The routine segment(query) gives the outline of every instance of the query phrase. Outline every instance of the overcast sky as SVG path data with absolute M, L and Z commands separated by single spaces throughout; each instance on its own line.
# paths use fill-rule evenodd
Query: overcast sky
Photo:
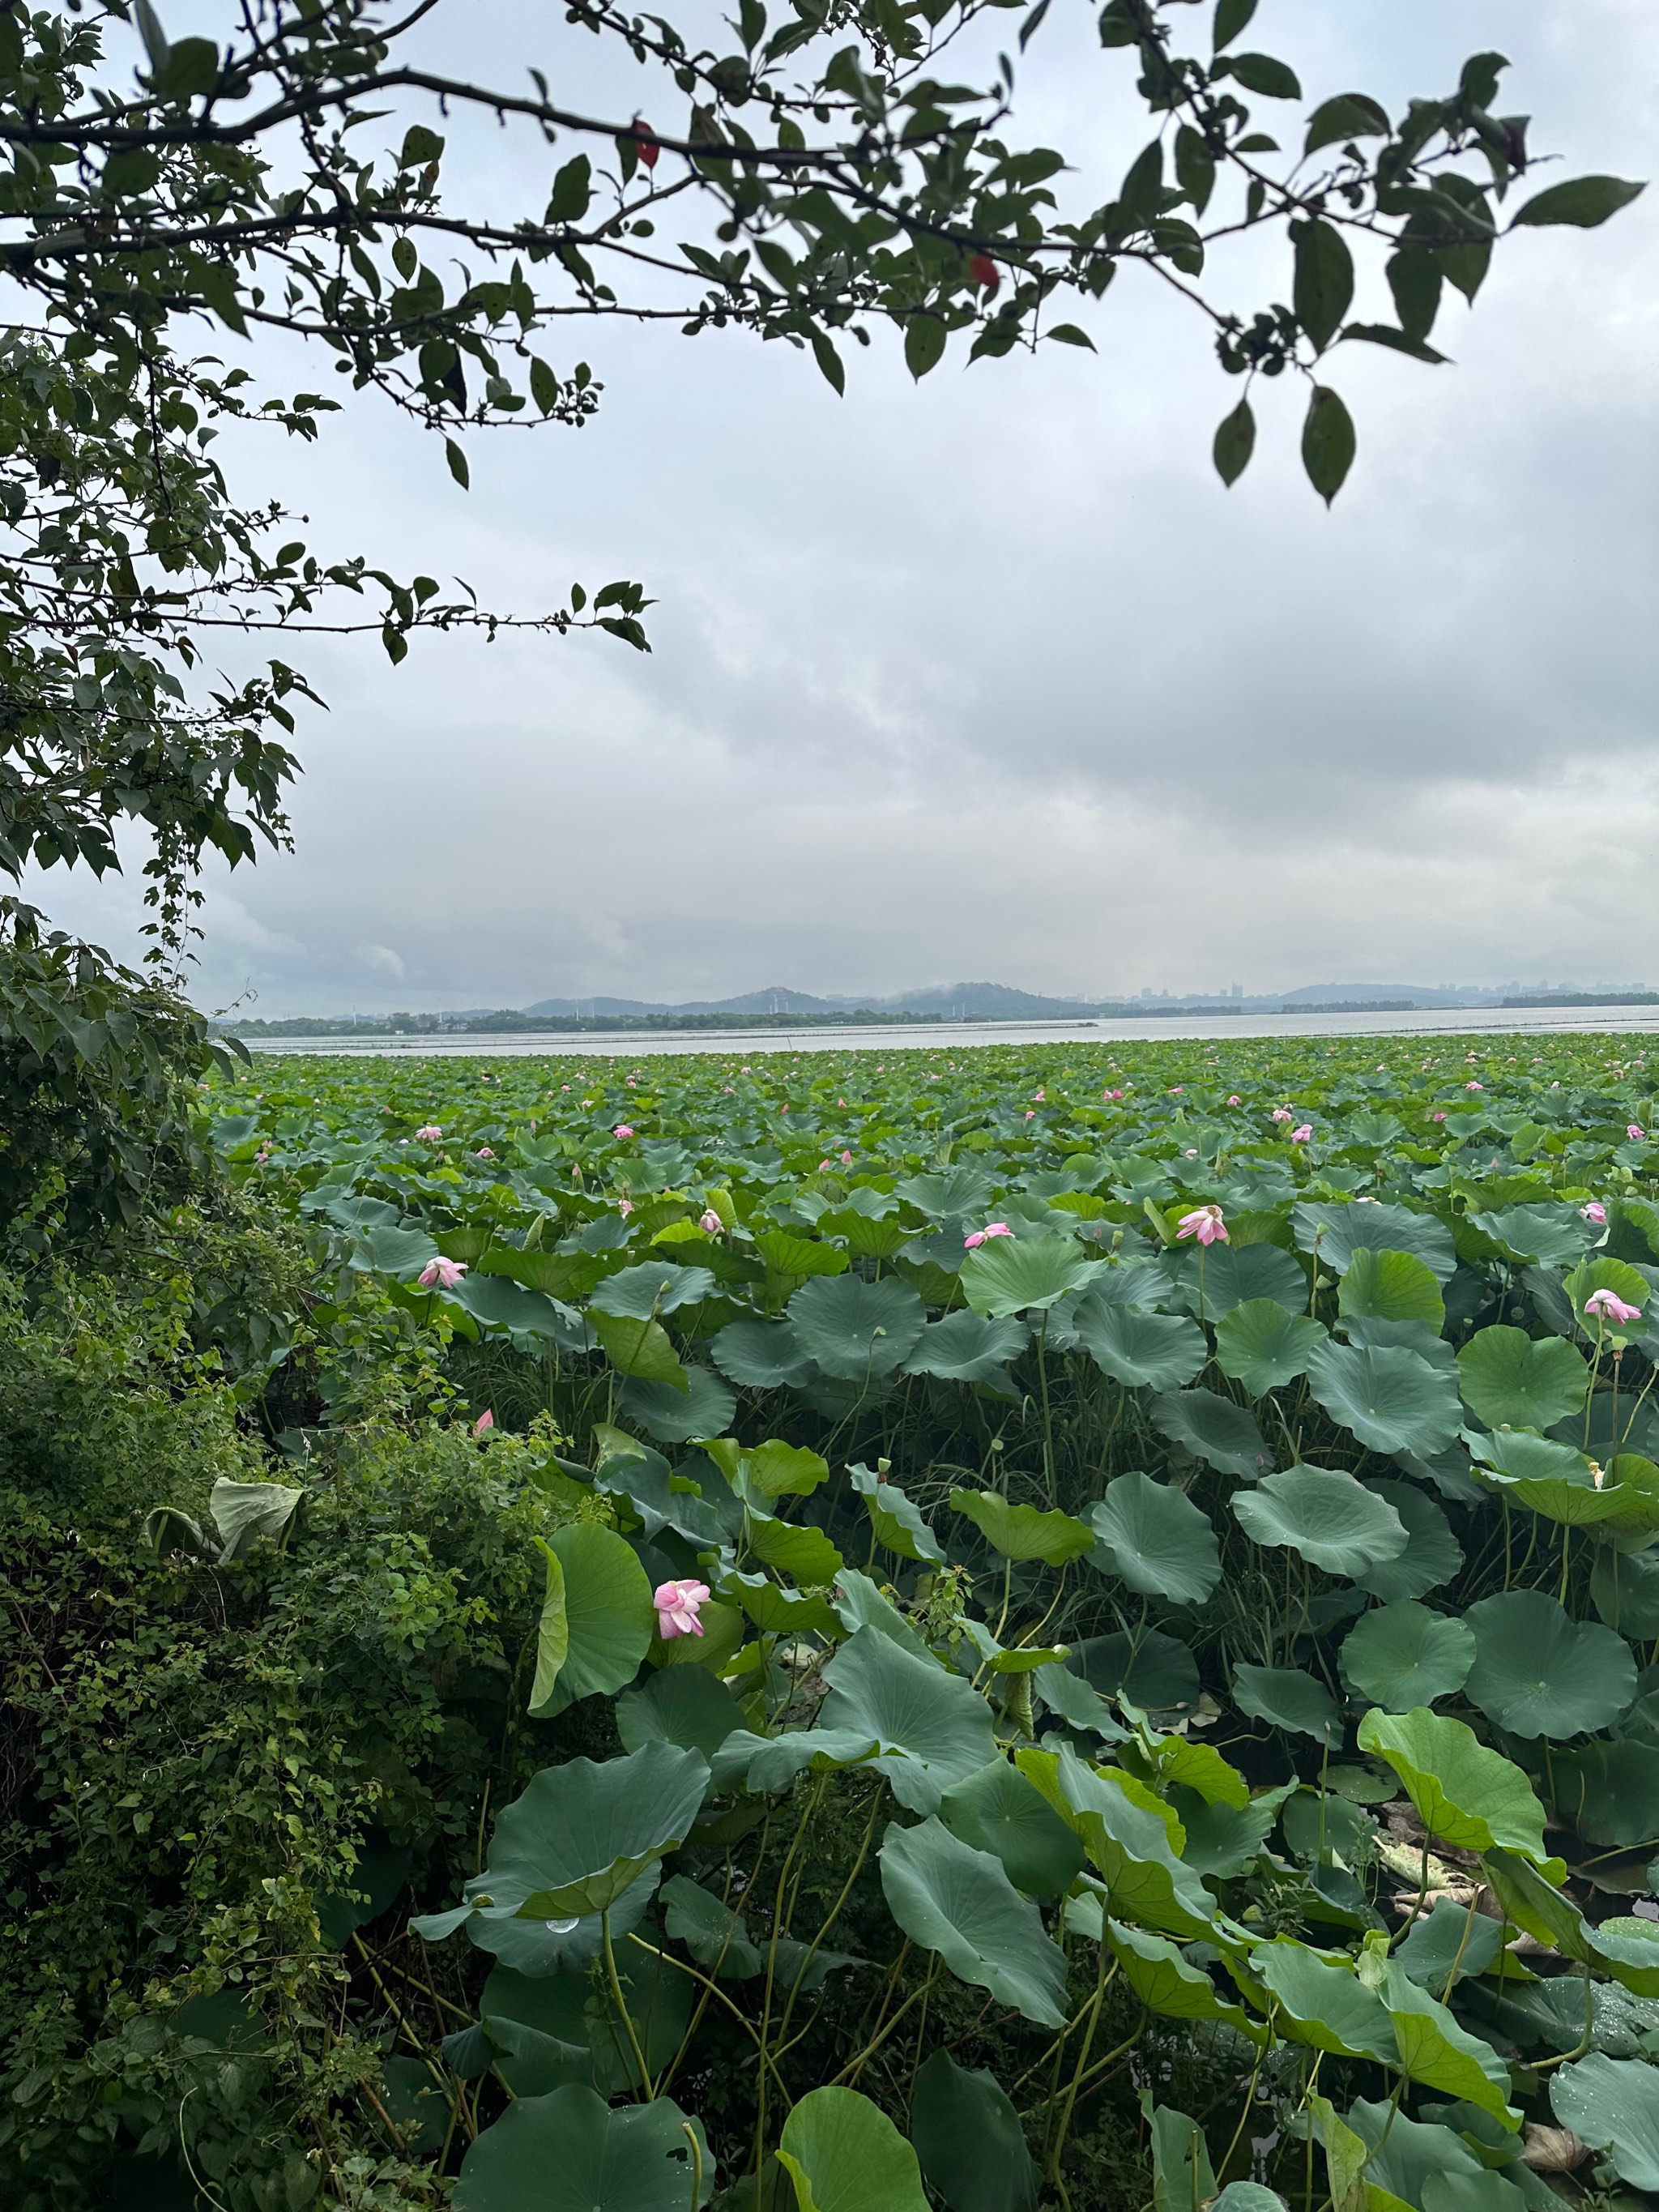
M 1260 387 L 1258 457 L 1231 493 L 1209 465 L 1212 427 L 1237 398 L 1192 313 L 1127 273 L 1089 319 L 1098 346 L 908 379 L 890 339 L 857 355 L 839 401 L 801 355 L 745 339 L 599 329 L 581 337 L 605 399 L 585 431 L 471 438 L 472 493 L 452 485 L 436 446 L 370 401 L 339 417 L 315 457 L 270 451 L 256 465 L 313 519 L 315 539 L 410 572 L 465 575 L 495 605 L 532 611 L 583 580 L 636 576 L 654 597 L 650 659 L 602 638 L 427 641 L 394 672 L 373 641 L 295 650 L 331 703 L 302 722 L 295 854 L 213 878 L 198 999 L 264 1013 L 521 1004 L 551 994 L 714 996 L 774 983 L 860 994 L 972 977 L 1066 992 L 1576 977 L 1659 979 L 1655 531 L 1659 190 L 1599 231 L 1522 233 L 1502 250 L 1474 313 L 1452 295 L 1435 337 L 1457 365 L 1437 369 L 1348 346 L 1330 369 L 1359 419 L 1360 459 L 1329 514 L 1296 460 L 1300 392 Z M 1659 10 L 1633 0 L 1264 0 L 1249 40 L 1297 64 L 1310 96 L 1364 88 L 1391 104 L 1450 88 L 1465 53 L 1498 46 L 1513 60 L 1500 106 L 1534 114 L 1534 149 L 1563 155 L 1553 174 L 1650 172 L 1659 102 Z M 1122 98 L 1128 65 L 1091 46 L 1091 10 L 1064 0 L 1022 65 L 1022 135 L 1061 146 L 1104 198 L 1147 134 Z M 467 0 L 468 46 L 562 65 L 571 38 L 554 9 Z M 137 894 L 63 878 L 37 888 L 58 918 L 131 953 Z M 490 184 L 535 196 L 547 157 L 492 145 Z M 1241 266 L 1231 304 L 1261 304 L 1255 271 Z

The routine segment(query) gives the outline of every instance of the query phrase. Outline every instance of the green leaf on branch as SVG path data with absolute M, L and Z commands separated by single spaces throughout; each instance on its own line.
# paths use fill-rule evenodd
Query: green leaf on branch
M 1318 105 L 1310 118 L 1304 144 L 1304 157 L 1330 143 L 1372 136 L 1388 136 L 1393 128 L 1386 111 L 1370 96 L 1358 93 L 1336 95 Z
M 1212 48 L 1218 54 L 1246 28 L 1256 11 L 1258 0 L 1217 0 L 1213 21 Z
M 1295 71 L 1281 60 L 1261 53 L 1248 53 L 1230 57 L 1224 68 L 1244 89 L 1262 97 L 1284 100 L 1300 100 L 1303 89 Z
M 949 331 L 939 316 L 923 311 L 912 315 L 906 326 L 903 348 L 906 364 L 914 378 L 919 380 L 937 365 L 945 352 Z
M 1224 417 L 1216 431 L 1212 450 L 1213 463 L 1224 485 L 1230 487 L 1240 478 L 1253 455 L 1256 434 L 1255 416 L 1247 398 L 1242 398 L 1235 409 Z
M 1565 225 L 1584 228 L 1598 227 L 1645 191 L 1645 182 L 1633 182 L 1607 175 L 1591 175 L 1559 183 L 1534 196 L 1519 209 L 1509 227 Z
M 1323 352 L 1335 336 L 1352 302 L 1355 285 L 1352 257 L 1341 234 L 1330 223 L 1318 220 L 1294 228 L 1295 250 L 1293 301 L 1297 319 L 1316 351 Z
M 1357 452 L 1357 436 L 1351 416 L 1340 395 L 1328 386 L 1314 386 L 1302 437 L 1302 458 L 1308 479 L 1328 506 L 1333 503 L 1350 470 Z

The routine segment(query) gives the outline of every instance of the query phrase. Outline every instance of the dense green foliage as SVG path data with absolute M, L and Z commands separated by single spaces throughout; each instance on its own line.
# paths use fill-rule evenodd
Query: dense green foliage
M 988 2211 L 1199 2202 L 1231 2184 L 1229 2212 L 1521 2205 L 1651 2190 L 1658 2050 L 1659 1443 L 1652 1401 L 1659 1249 L 1647 1069 L 1605 1042 L 1498 1039 L 586 1061 L 262 1062 L 204 1099 L 214 1143 L 271 1232 L 198 1231 L 156 1273 L 136 1368 L 112 1307 L 92 1326 L 48 1298 L 13 1328 L 25 1356 L 4 1418 L 29 1467 L 8 1576 L 69 1594 L 19 1710 L 47 1747 L 11 1832 L 27 1897 L 10 2170 L 39 2203 L 70 2205 L 113 2143 L 157 2172 L 180 2133 L 226 2203 L 405 2201 L 459 2170 L 459 2206 L 758 2204 Z M 298 1508 L 227 1563 L 204 1479 L 241 1480 L 258 1452 L 229 1408 L 261 1409 Z M 258 2046 L 231 2102 L 179 2005 L 229 1991 Z M 653 1587 L 702 1581 L 698 1635 L 659 1636 Z M 228 1312 L 283 1312 L 281 1340 L 217 1351 Z

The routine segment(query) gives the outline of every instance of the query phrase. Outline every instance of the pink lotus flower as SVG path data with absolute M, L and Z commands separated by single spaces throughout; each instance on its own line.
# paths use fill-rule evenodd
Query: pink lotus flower
M 1102 1095 L 1104 1100 L 1121 1101 L 1124 1094 L 1121 1089 L 1106 1089 Z
M 1641 1310 L 1621 1300 L 1611 1289 L 1602 1288 L 1595 1291 L 1586 1299 L 1583 1310 L 1586 1316 L 1623 1323 L 1638 1320 L 1642 1317 Z
M 844 1149 L 840 1156 L 842 1164 L 844 1167 L 850 1168 L 853 1164 L 853 1156 L 850 1150 Z
M 1639 1142 L 1644 1140 L 1644 1131 L 1639 1125 L 1632 1123 L 1627 1126 L 1626 1134 L 1629 1140 Z
M 653 1603 L 659 1617 L 658 1630 L 665 1642 L 689 1633 L 702 1637 L 705 1632 L 697 1617 L 700 1607 L 712 1595 L 708 1584 L 691 1579 L 678 1579 L 664 1583 L 654 1592 Z
M 1465 1088 L 1467 1091 L 1483 1091 L 1484 1087 L 1482 1084 L 1477 1080 L 1472 1079 L 1465 1083 Z
M 1273 1109 L 1271 1119 L 1277 1123 L 1290 1121 L 1294 1118 L 1291 1110 L 1284 1106 Z
M 1188 1159 L 1197 1158 L 1198 1155 L 1196 1148 L 1188 1148 L 1183 1151 L 1182 1158 Z
M 1227 1242 L 1229 1238 L 1221 1206 L 1212 1204 L 1194 1210 L 1182 1217 L 1177 1224 L 1177 1239 L 1194 1237 L 1200 1246 L 1206 1247 L 1216 1241 Z
M 476 1437 L 482 1437 L 493 1431 L 495 1425 L 493 1409 L 486 1408 L 472 1425 L 472 1434 Z
M 704 1211 L 699 1219 L 698 1225 L 705 1233 L 715 1235 L 722 1232 L 724 1225 L 720 1215 L 711 1207 Z
M 1443 1123 L 1447 1119 L 1446 1112 L 1441 1111 L 1432 1114 L 1430 1117 L 1432 1123 Z
M 1225 1103 L 1229 1107 L 1236 1107 L 1242 1104 L 1243 1101 L 1239 1095 L 1234 1094 L 1229 1096 Z
M 1046 1090 L 1040 1087 L 1033 1095 L 1037 1103 L 1046 1103 Z
M 1028 1122 L 1035 1117 L 1035 1109 L 1027 1109 L 1024 1116 L 1024 1121 Z
M 476 1151 L 475 1157 L 481 1159 L 493 1159 L 495 1156 L 492 1149 L 487 1146 L 482 1146 Z
M 1314 1134 L 1311 1124 L 1304 1123 L 1291 1130 L 1289 1139 L 1295 1144 L 1310 1141 Z
M 817 1172 L 824 1172 L 830 1170 L 832 1166 L 832 1162 L 827 1158 L 818 1163 Z
M 262 1165 L 268 1162 L 271 1156 L 270 1151 L 267 1148 L 261 1148 L 254 1157 L 254 1164 Z
M 443 1255 L 438 1255 L 427 1263 L 416 1278 L 420 1287 L 447 1291 L 454 1288 L 468 1271 L 468 1263 L 459 1261 Z
M 618 1200 L 619 1211 L 624 1219 L 634 1211 L 634 1203 L 630 1198 L 624 1196 Z
M 1185 1086 L 1172 1086 L 1169 1093 L 1171 1096 L 1179 1096 L 1183 1095 Z
M 416 1139 L 420 1141 L 436 1142 L 441 1140 L 443 1132 L 440 1125 L 428 1124 L 418 1127 L 415 1133 Z
M 965 1249 L 973 1249 L 993 1239 L 1012 1237 L 1013 1232 L 1009 1225 L 1001 1222 L 992 1222 L 982 1230 L 970 1232 L 963 1239 Z
M 625 1123 L 616 1125 L 613 1134 L 617 1140 L 624 1140 L 633 1138 L 635 1133 L 633 1127 Z
M 1596 1225 L 1605 1224 L 1607 1218 L 1606 1206 L 1597 1201 L 1590 1201 L 1579 1209 L 1582 1218 Z

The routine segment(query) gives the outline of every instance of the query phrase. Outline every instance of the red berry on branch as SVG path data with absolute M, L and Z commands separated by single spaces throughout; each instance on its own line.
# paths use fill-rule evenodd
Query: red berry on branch
M 975 254 L 970 257 L 968 264 L 969 273 L 974 283 L 990 294 L 994 295 L 1000 287 L 1000 273 L 997 265 L 988 255 Z

